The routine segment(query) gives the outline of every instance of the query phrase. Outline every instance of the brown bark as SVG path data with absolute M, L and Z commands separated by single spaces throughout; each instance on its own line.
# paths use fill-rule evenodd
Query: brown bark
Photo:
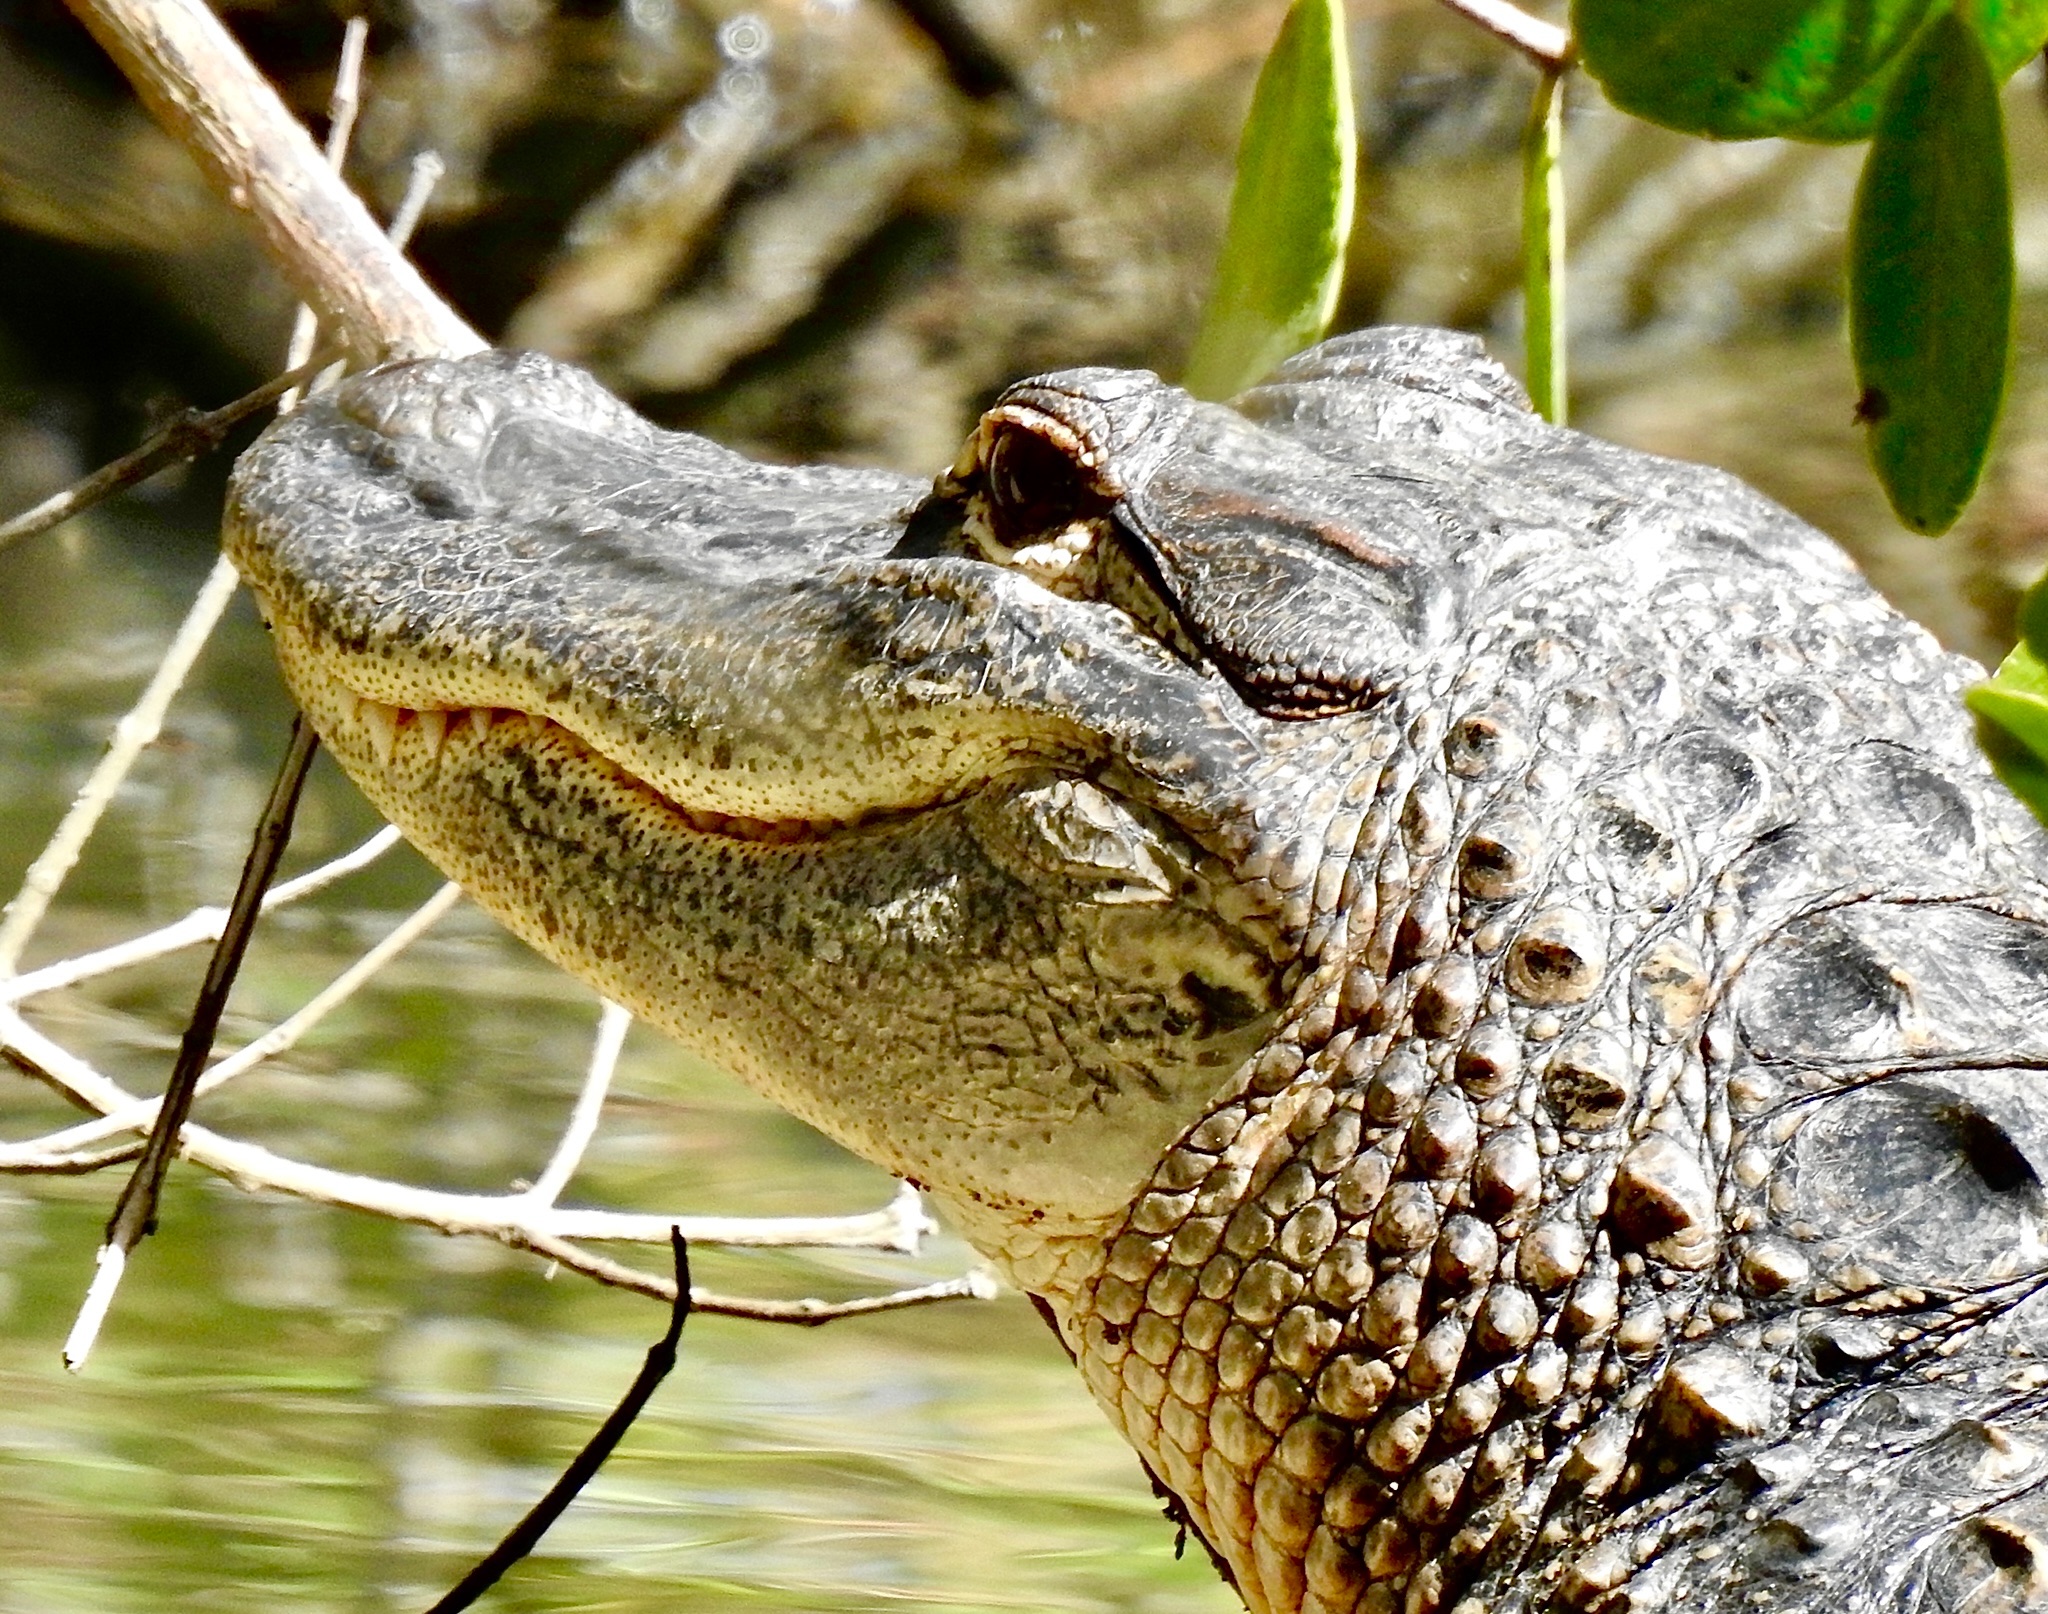
M 214 189 L 256 228 L 267 254 L 326 325 L 361 358 L 469 353 L 486 345 L 389 242 L 367 208 L 328 167 L 308 134 L 201 0 L 66 0 L 130 80 L 149 111 L 198 161 Z

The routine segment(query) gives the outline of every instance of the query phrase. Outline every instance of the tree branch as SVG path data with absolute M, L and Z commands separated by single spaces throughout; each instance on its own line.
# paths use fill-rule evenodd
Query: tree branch
M 1567 31 L 1531 15 L 1505 0 L 1440 0 L 1447 7 L 1526 55 L 1539 69 L 1553 74 L 1562 72 L 1572 64 L 1576 52 Z
M 817 1246 L 913 1251 L 930 1225 L 914 1190 L 904 1187 L 890 1205 L 873 1212 L 833 1217 L 691 1217 L 535 1205 L 526 1193 L 497 1195 L 445 1192 L 342 1171 L 291 1158 L 193 1123 L 181 1130 L 179 1155 L 246 1188 L 272 1191 L 422 1225 L 447 1234 L 476 1234 L 530 1249 L 532 1237 L 666 1244 L 671 1227 L 680 1225 L 692 1242 L 757 1247 Z M 22 1020 L 12 1009 L 0 1008 L 0 1058 L 101 1115 L 139 1105 L 136 1096 Z M 49 1162 L 34 1157 L 18 1163 L 32 1169 Z
M 66 0 L 128 78 L 153 116 L 199 163 L 210 184 L 232 209 L 249 217 L 270 257 L 301 297 L 362 358 L 474 353 L 486 345 L 389 241 L 366 207 L 328 167 L 308 134 L 201 0 Z
M 188 407 L 138 447 L 0 526 L 0 550 L 56 526 L 116 493 L 144 481 L 170 464 L 193 460 L 215 451 L 237 426 L 325 368 L 335 355 L 333 349 L 304 361 L 224 407 L 206 413 Z

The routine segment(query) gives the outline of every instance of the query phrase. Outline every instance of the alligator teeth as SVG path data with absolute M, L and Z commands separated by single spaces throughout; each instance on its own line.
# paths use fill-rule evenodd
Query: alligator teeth
M 355 715 L 368 737 L 381 762 L 388 767 L 392 762 L 397 740 L 397 731 L 402 714 L 400 708 L 365 698 L 360 704 Z
M 446 739 L 449 713 L 440 709 L 421 709 L 414 714 L 415 723 L 425 743 L 428 760 L 435 762 L 439 761 Z
M 487 735 L 493 723 L 494 713 L 490 708 L 472 707 L 467 710 L 465 715 L 468 729 L 472 738 L 480 741 Z

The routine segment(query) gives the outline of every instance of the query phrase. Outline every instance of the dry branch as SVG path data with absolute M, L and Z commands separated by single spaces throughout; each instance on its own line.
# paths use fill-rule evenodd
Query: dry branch
M 199 162 L 211 187 L 255 228 L 270 259 L 328 327 L 363 359 L 475 352 L 486 344 L 439 296 L 391 242 L 365 206 L 329 168 L 308 134 L 201 0 L 67 0 L 71 8 L 129 79 L 153 116 Z
M 1568 31 L 1529 14 L 1507 0 L 1440 0 L 1448 7 L 1527 56 L 1539 69 L 1547 73 L 1559 73 L 1571 65 L 1575 51 Z

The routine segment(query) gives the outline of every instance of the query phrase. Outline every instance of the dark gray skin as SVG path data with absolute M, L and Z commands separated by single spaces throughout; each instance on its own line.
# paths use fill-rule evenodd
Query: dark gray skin
M 1387 330 L 1324 344 L 1224 410 L 1129 372 L 1071 371 L 1013 388 L 932 493 L 871 473 L 764 468 L 646 425 L 562 366 L 498 355 L 379 371 L 274 428 L 239 467 L 227 539 L 275 627 L 287 677 L 345 766 L 420 845 L 540 948 L 868 1156 L 922 1181 L 1052 1317 L 1092 1388 L 1256 1613 L 1363 1609 L 1997 1610 L 2048 1602 L 2048 1326 L 2038 1294 L 2048 1153 L 2048 845 L 1977 755 L 1957 694 L 1977 672 L 1885 606 L 1826 539 L 1727 477 L 1549 429 L 1466 338 Z

